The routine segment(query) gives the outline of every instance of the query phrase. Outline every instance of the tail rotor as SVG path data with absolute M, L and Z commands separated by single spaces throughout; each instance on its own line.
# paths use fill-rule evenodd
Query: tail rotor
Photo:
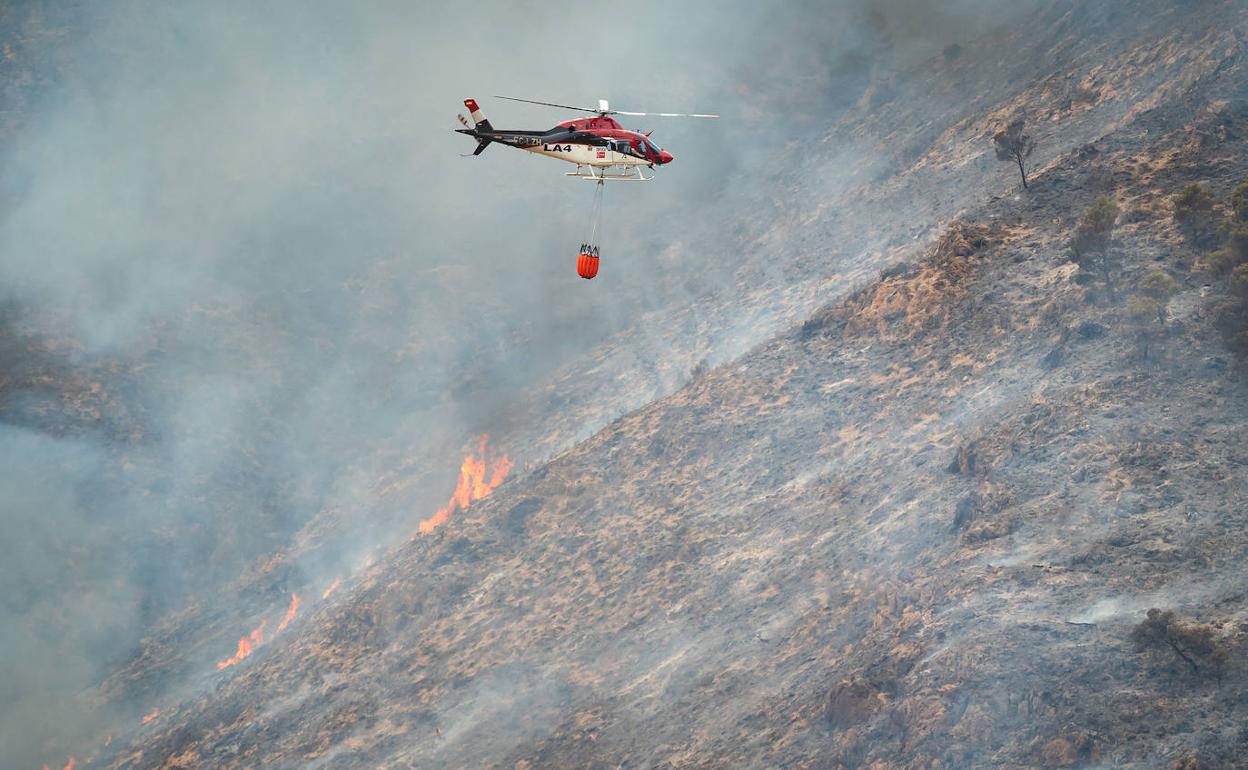
M 465 128 L 458 131 L 474 137 L 478 140 L 478 146 L 471 155 L 480 155 L 493 140 L 487 136 L 482 136 L 483 132 L 487 133 L 493 131 L 492 125 L 485 117 L 478 104 L 472 98 L 464 99 L 464 105 L 468 110 L 473 121 L 472 126 L 462 114 L 457 115 L 460 122 Z

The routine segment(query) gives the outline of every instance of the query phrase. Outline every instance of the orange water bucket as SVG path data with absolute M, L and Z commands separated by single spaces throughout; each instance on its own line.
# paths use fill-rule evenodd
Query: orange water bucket
M 585 279 L 592 279 L 597 275 L 599 266 L 599 257 L 582 251 L 578 256 L 577 265 L 577 271 L 579 276 Z

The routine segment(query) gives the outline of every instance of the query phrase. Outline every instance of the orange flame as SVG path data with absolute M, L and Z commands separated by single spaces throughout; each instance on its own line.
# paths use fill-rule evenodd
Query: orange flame
M 62 770 L 73 770 L 77 764 L 77 760 L 73 757 L 69 755 L 68 761 Z M 42 770 L 50 770 L 48 765 L 45 763 L 43 766 Z
M 268 620 L 263 618 L 258 626 L 246 636 L 239 639 L 236 653 L 231 657 L 218 663 L 218 669 L 222 670 L 237 663 L 250 655 L 254 649 L 263 643 L 263 632 Z
M 341 585 L 341 577 L 335 579 L 327 589 L 322 593 L 322 600 L 328 599 L 331 594 Z
M 142 724 L 147 724 L 158 717 L 160 714 L 160 709 L 156 708 L 150 713 L 142 717 Z M 110 738 L 111 741 L 111 735 Z
M 276 632 L 279 633 L 285 629 L 294 618 L 298 610 L 300 604 L 300 600 L 297 593 L 292 592 L 291 597 L 291 602 L 284 616 L 277 627 Z
M 259 625 L 247 635 L 239 639 L 236 653 L 228 659 L 218 662 L 217 666 L 220 671 L 227 668 L 250 656 L 255 649 L 265 643 L 264 630 L 267 624 L 267 619 L 262 619 Z M 295 618 L 301 603 L 298 593 L 292 592 L 290 605 L 273 633 L 277 634 L 285 630 Z M 144 723 L 158 715 L 159 709 L 151 715 L 144 718 Z
M 455 511 L 466 509 L 472 502 L 488 497 L 497 486 L 501 484 L 515 464 L 505 455 L 490 463 L 488 480 L 486 453 L 488 435 L 483 435 L 480 441 L 479 458 L 471 453 L 464 458 L 458 483 L 454 493 L 448 503 L 431 517 L 419 522 L 419 533 L 425 534 L 445 523 Z

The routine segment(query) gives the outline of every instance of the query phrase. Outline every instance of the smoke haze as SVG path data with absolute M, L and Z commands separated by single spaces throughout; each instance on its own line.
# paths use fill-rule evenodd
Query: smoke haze
M 884 70 L 914 64 L 1014 13 L 1016 3 L 777 2 L 443 4 L 167 3 L 120 1 L 103 3 L 17 3 L 0 14 L 0 30 L 17 60 L 8 71 L 34 73 L 8 89 L 0 186 L 0 347 L 6 379 L 0 381 L 0 496 L 3 672 L 0 676 L 0 765 L 35 766 L 95 719 L 81 693 L 134 653 L 164 615 L 224 586 L 258 555 L 278 549 L 320 512 L 340 511 L 355 546 L 385 538 L 389 530 L 373 521 L 383 475 L 405 478 L 411 525 L 444 501 L 454 482 L 455 452 L 517 410 L 540 408 L 516 400 L 556 368 L 625 331 L 632 361 L 656 361 L 668 353 L 648 326 L 695 301 L 744 302 L 736 273 L 759 255 L 741 252 L 732 220 L 792 191 L 767 189 L 776 172 L 800 167 L 799 153 Z M 607 189 L 603 276 L 589 285 L 573 275 L 574 247 L 588 232 L 589 185 L 562 177 L 563 166 L 500 147 L 470 159 L 471 142 L 451 132 L 464 97 L 475 96 L 497 128 L 546 128 L 569 114 L 490 98 L 494 93 L 582 105 L 606 97 L 620 110 L 720 112 L 721 121 L 635 120 L 677 158 L 652 184 Z M 309 575 L 329 576 L 342 565 L 332 554 L 300 565 Z M 714 356 L 716 341 L 695 338 L 686 344 Z M 522 447 L 534 436 L 500 435 L 496 439 Z

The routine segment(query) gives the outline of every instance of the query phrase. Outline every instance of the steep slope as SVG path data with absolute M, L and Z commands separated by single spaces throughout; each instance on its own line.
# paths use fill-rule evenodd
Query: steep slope
M 1233 766 L 1242 715 L 1243 388 L 1208 322 L 1207 275 L 1168 220 L 1168 197 L 1189 181 L 1209 182 L 1220 200 L 1245 176 L 1244 11 L 1237 3 L 1059 5 L 913 71 L 877 73 L 860 100 L 816 140 L 778 149 L 773 170 L 720 200 L 735 221 L 695 223 L 669 248 L 676 270 L 681 252 L 730 253 L 723 273 L 687 279 L 688 303 L 673 292 L 618 333 L 513 394 L 466 382 L 491 397 L 478 422 L 518 457 L 541 461 L 440 530 L 371 561 L 332 592 L 316 559 L 365 527 L 414 529 L 462 436 L 449 427 L 359 461 L 360 474 L 386 467 L 319 511 L 286 550 L 252 563 L 222 599 L 205 592 L 155 625 L 140 651 L 84 701 L 136 716 L 75 755 L 87 767 L 666 766 L 1157 766 L 1195 755 L 1208 767 Z M 142 420 L 124 377 L 108 388 L 110 363 L 64 376 L 35 364 L 5 396 L 34 394 L 41 426 L 123 435 Z M 1133 652 L 1128 633 L 1152 605 L 1212 624 L 1233 661 L 1221 680 Z M 252 495 L 265 496 L 265 455 L 246 446 L 226 478 L 195 479 L 184 499 L 239 514 L 238 536 L 217 549 L 269 548 L 284 535 L 261 504 L 264 532 L 252 542 Z M 1081 278 L 1063 254 L 1074 220 L 1099 192 L 1123 205 L 1115 296 Z M 1160 266 L 1185 286 L 1172 302 L 1171 333 L 1154 360 L 1139 361 L 1120 303 L 1140 276 Z M 1041 140 L 1033 189 L 1022 194 L 1010 167 L 992 160 L 988 135 L 1021 108 Z M 257 373 L 273 367 L 269 343 L 243 307 L 225 321 L 222 351 L 245 339 Z M 213 665 L 263 621 L 269 643 L 224 673 Z M 381 317 L 405 302 L 401 292 L 363 291 Z M 292 589 L 304 596 L 299 617 L 274 637 Z M 411 364 L 454 358 L 454 351 L 399 351 Z M 432 411 L 449 405 L 395 398 L 388 406 Z M 161 354 L 159 343 L 129 364 L 140 371 Z M 275 381 L 311 379 L 317 373 L 296 369 Z M 31 416 L 27 400 L 0 413 Z M 23 356 L 45 342 L 22 339 Z
M 479 503 L 430 536 L 416 538 L 369 567 L 208 694 L 162 709 L 162 717 L 90 758 L 105 767 L 1076 767 L 1237 767 L 1246 753 L 1245 475 L 1248 392 L 1209 320 L 1208 277 L 1169 219 L 1167 199 L 1189 181 L 1206 181 L 1221 198 L 1248 173 L 1248 119 L 1242 48 L 1231 47 L 1186 79 L 1170 80 L 1096 130 L 1072 130 L 1065 153 L 1052 150 L 1029 192 L 971 205 L 905 264 L 818 311 L 804 323 L 619 420 Z M 1075 221 L 1097 193 L 1113 195 L 1125 211 L 1115 234 L 1122 265 L 1109 288 L 1079 276 L 1064 248 Z M 1152 606 L 1207 624 L 1229 659 L 1217 672 L 1133 647 L 1131 632 Z M 1120 302 L 1142 276 L 1159 268 L 1181 282 L 1164 339 L 1142 360 Z M 1198 33 L 1178 47 L 1183 57 L 1217 48 Z

